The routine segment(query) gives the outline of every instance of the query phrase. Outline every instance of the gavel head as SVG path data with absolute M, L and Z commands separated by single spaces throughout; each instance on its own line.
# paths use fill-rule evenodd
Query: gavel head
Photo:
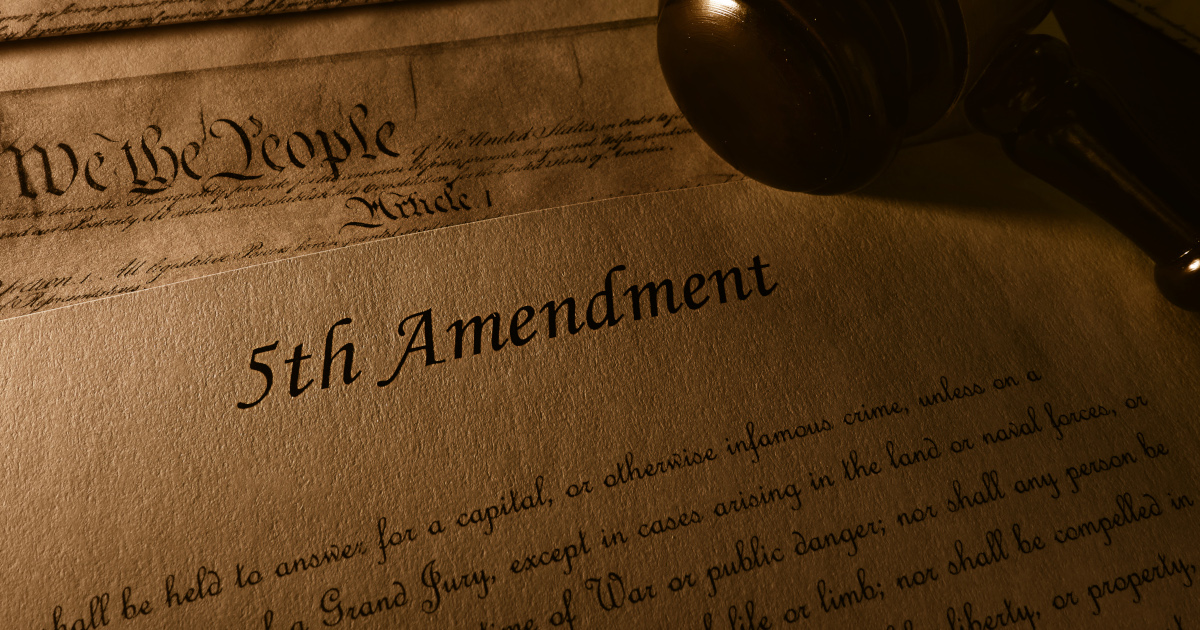
M 882 171 L 903 141 L 928 130 L 949 115 L 964 93 L 1003 44 L 1038 23 L 1048 11 L 1050 0 L 660 0 L 658 48 L 661 67 L 672 95 L 695 131 L 722 157 L 745 175 L 777 188 L 819 194 L 835 194 L 860 188 Z

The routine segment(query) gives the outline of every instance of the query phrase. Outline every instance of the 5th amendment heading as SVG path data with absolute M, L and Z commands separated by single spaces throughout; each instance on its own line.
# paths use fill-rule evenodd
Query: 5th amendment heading
M 440 323 L 435 330 L 432 308 L 406 316 L 396 328 L 400 339 L 408 341 L 404 350 L 389 366 L 395 365 L 385 377 L 374 382 L 377 387 L 386 387 L 395 382 L 404 366 L 429 367 L 464 358 L 469 347 L 471 356 L 483 354 L 485 338 L 493 354 L 508 348 L 521 348 L 541 337 L 544 341 L 618 325 L 630 316 L 632 322 L 679 313 L 682 309 L 697 310 L 714 303 L 741 303 L 756 295 L 766 299 L 779 287 L 766 276 L 769 265 L 756 255 L 745 269 L 735 267 L 690 275 L 677 285 L 670 279 L 630 285 L 623 292 L 615 289 L 627 267 L 616 264 L 604 276 L 603 287 L 585 303 L 573 297 L 547 301 L 538 308 L 527 304 L 502 317 L 499 312 L 456 319 L 442 330 Z M 343 318 L 328 327 L 322 354 L 299 344 L 282 352 L 278 340 L 251 350 L 246 385 L 241 388 L 249 393 L 236 402 L 237 409 L 251 409 L 271 396 L 299 397 L 319 383 L 319 389 L 329 389 L 338 378 L 343 386 L 358 383 L 363 371 L 356 369 L 352 318 Z M 276 386 L 277 372 L 287 385 Z

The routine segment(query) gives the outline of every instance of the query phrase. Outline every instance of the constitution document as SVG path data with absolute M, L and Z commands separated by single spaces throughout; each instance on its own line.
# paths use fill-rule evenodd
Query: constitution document
M 658 72 L 652 17 L 364 52 L 163 74 L 0 93 L 0 318 L 41 311 L 285 257 L 527 210 L 609 197 L 731 181 L 741 177 L 703 144 L 679 113 Z
M 298 12 L 192 23 L 160 28 L 143 28 L 95 33 L 79 37 L 48 37 L 22 40 L 0 46 L 0 90 L 5 91 L 215 68 L 397 48 L 447 41 L 462 40 L 655 16 L 657 0 L 407 0 L 400 2 L 368 4 L 328 11 Z
M 0 10 L 0 41 L 114 30 L 276 13 L 332 8 L 387 1 L 383 0 L 7 0 Z
M 0 322 L 0 424 L 0 532 L 5 542 L 0 617 L 16 629 L 601 628 L 1190 628 L 1200 623 L 1198 515 L 1200 320 L 1163 302 L 1147 279 L 1149 263 L 1111 229 L 1036 182 L 998 169 L 960 177 L 953 152 L 940 155 L 940 170 L 904 170 L 860 196 L 815 199 L 740 182 L 614 199 L 481 221 L 297 257 Z M 503 181 L 460 177 L 440 200 L 460 206 L 426 216 L 423 203 L 350 207 L 337 221 L 363 231 L 481 211 L 512 193 Z M 205 146 L 275 133 L 281 144 L 253 142 L 251 164 L 297 169 L 270 117 L 218 119 L 205 111 Z M 399 149 L 375 102 L 343 109 L 350 161 Z M 179 196 L 175 209 L 224 208 L 250 200 L 313 194 L 314 185 L 278 190 L 228 176 L 228 199 Z M 163 147 L 201 173 L 201 155 L 149 134 L 161 174 L 175 170 Z M 470 131 L 404 149 L 406 157 L 456 154 L 436 142 L 472 142 Z M 482 134 L 506 154 L 525 128 Z M 235 159 L 202 172 L 264 175 Z M 476 170 L 543 159 L 541 154 L 471 165 Z M 78 152 L 81 183 L 87 188 L 85 152 Z M 142 186 L 171 188 L 148 174 Z

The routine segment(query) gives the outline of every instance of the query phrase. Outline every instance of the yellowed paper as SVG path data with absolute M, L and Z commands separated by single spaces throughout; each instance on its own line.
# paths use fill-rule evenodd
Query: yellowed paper
M 7 542 L 0 609 L 14 628 L 786 628 L 1188 628 L 1197 620 L 1197 432 L 1199 323 L 1155 295 L 1144 258 L 1111 230 L 1035 182 L 992 169 L 940 188 L 952 206 L 903 198 L 931 184 L 927 169 L 877 186 L 870 197 L 811 198 L 740 183 L 620 199 L 476 223 L 298 258 L 0 323 L 3 423 L 0 532 Z M 941 176 L 957 174 L 954 153 L 942 153 Z
M 212 21 L 171 27 L 92 34 L 86 37 L 47 38 L 10 42 L 0 48 L 0 92 L 104 80 L 405 47 L 655 16 L 656 0 L 412 0 L 343 8 L 335 11 L 303 12 L 244 19 Z
M 607 197 L 728 181 L 741 177 L 712 153 L 683 121 L 658 73 L 652 18 L 373 52 L 110 81 L 0 94 L 0 197 L 0 317 L 9 317 L 315 251 L 531 209 Z
M 0 10 L 0 41 L 136 28 L 178 23 L 225 19 L 274 13 L 325 9 L 384 1 L 380 0 L 73 0 L 8 0 Z

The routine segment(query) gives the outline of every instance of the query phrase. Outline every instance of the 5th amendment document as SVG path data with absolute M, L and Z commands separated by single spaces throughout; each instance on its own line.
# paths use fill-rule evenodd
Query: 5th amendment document
M 1164 303 L 1145 279 L 1148 262 L 1100 221 L 1037 200 L 1064 201 L 1026 181 L 1026 206 L 1007 204 L 1013 191 L 981 177 L 973 191 L 992 211 L 894 199 L 902 184 L 854 197 L 823 199 L 781 193 L 743 182 L 610 200 L 484 221 L 309 255 L 0 322 L 3 421 L 0 528 L 6 543 L 0 588 L 5 626 L 31 630 L 103 628 L 616 628 L 1189 628 L 1200 620 L 1197 451 L 1200 322 Z

